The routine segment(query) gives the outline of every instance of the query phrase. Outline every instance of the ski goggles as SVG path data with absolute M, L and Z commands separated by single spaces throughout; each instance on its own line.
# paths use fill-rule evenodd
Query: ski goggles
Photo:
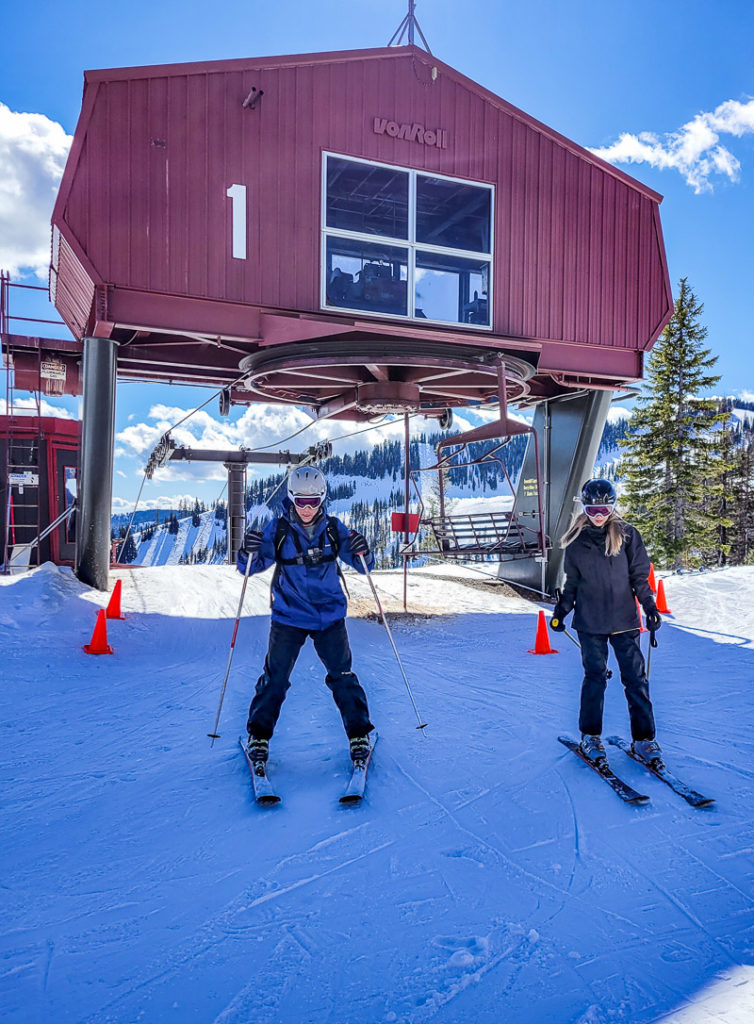
M 590 517 L 598 517 L 596 516 L 608 517 L 613 512 L 614 506 L 612 505 L 586 505 L 583 506 L 585 514 Z
M 295 506 L 302 509 L 307 508 L 317 509 L 322 502 L 322 498 L 318 496 L 294 496 L 294 502 Z

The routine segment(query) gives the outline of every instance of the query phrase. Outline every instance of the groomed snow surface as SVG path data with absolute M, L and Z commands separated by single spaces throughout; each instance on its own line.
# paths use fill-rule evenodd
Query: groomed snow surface
M 556 740 L 559 733 L 576 735 L 580 661 L 568 637 L 551 635 L 559 654 L 533 657 L 537 607 L 474 573 L 439 565 L 411 574 L 407 598 L 415 616 L 393 622 L 393 634 L 428 730 L 421 734 L 384 628 L 367 615 L 374 607 L 365 579 L 350 577 L 354 666 L 367 689 L 379 737 L 363 805 L 347 808 L 338 803 L 349 765 L 344 734 L 311 644 L 302 653 L 272 746 L 270 770 L 284 802 L 275 810 L 256 807 L 238 739 L 267 644 L 269 575 L 250 580 L 217 743 L 209 747 L 242 579 L 222 565 L 122 570 L 124 620 L 108 623 L 114 656 L 91 657 L 81 650 L 108 595 L 86 589 L 68 570 L 46 565 L 21 577 L 0 577 L 2 748 L 0 1019 L 6 1024 L 154 1024 L 616 1024 L 751 1024 L 754 1012 L 754 568 L 665 579 L 671 609 L 650 666 L 659 737 L 671 768 L 718 804 L 697 811 L 617 749 L 610 754 L 617 771 L 652 800 L 646 807 L 629 807 Z M 618 672 L 608 688 L 604 733 L 629 733 Z M 374 575 L 388 607 L 403 598 L 400 572 Z

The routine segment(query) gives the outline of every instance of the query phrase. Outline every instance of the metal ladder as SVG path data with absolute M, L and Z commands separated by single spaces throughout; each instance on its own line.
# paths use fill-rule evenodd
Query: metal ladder
M 14 354 L 10 339 L 8 301 L 10 278 L 5 272 L 0 272 L 0 330 L 6 374 L 6 408 L 8 431 L 5 448 L 4 485 L 4 524 L 2 572 L 7 575 L 14 568 L 14 551 L 18 552 L 17 568 L 24 568 L 31 564 L 33 557 L 39 565 L 39 547 L 31 546 L 41 532 L 40 467 L 40 455 L 42 448 L 41 398 L 42 392 L 41 367 L 41 347 L 37 347 L 37 387 L 32 393 L 35 405 L 24 415 L 15 402 Z M 31 423 L 36 412 L 36 432 L 23 428 L 23 422 Z

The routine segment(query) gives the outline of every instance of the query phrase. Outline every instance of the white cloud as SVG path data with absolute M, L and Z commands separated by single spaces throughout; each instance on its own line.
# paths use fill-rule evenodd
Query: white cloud
M 187 501 L 193 504 L 196 495 L 190 494 L 163 495 L 155 498 L 142 498 L 139 503 L 139 511 L 150 510 L 164 510 L 177 507 L 181 501 Z M 134 508 L 134 501 L 119 497 L 113 497 L 112 504 L 112 514 L 130 514 Z
M 610 146 L 590 149 L 594 154 L 612 163 L 647 163 L 656 168 L 677 170 L 697 194 L 714 190 L 712 180 L 716 175 L 733 182 L 739 181 L 741 165 L 737 157 L 719 141 L 721 135 L 730 135 L 737 138 L 754 133 L 754 98 L 743 102 L 728 99 L 713 111 L 700 113 L 676 131 L 659 136 L 652 132 L 624 133 Z
M 78 420 L 77 416 L 66 409 L 55 405 L 42 398 L 39 408 L 42 416 L 68 420 Z M 36 398 L 29 398 L 16 398 L 13 404 L 14 413 L 26 416 L 35 416 L 39 413 Z M 0 415 L 5 415 L 7 411 L 7 402 L 3 397 L 0 401 Z
M 343 420 L 315 421 L 298 407 L 261 404 L 250 404 L 237 419 L 215 419 L 207 410 L 200 410 L 175 429 L 170 429 L 190 413 L 189 409 L 157 403 L 148 411 L 147 422 L 133 423 L 118 433 L 116 455 L 135 457 L 142 463 L 139 473 L 161 436 L 169 429 L 176 444 L 199 449 L 236 450 L 241 447 L 271 451 L 278 448 L 301 452 L 320 441 L 332 440 L 334 454 L 343 455 L 370 448 L 387 440 L 404 439 L 403 416 L 370 425 Z M 225 478 L 225 471 L 221 464 L 174 462 L 155 472 L 155 480 L 168 481 L 207 479 L 220 480 Z M 460 432 L 499 418 L 498 408 L 480 408 L 455 411 L 453 430 Z M 416 416 L 411 419 L 411 436 L 439 430 L 436 419 Z M 266 476 L 275 472 L 275 466 L 251 467 L 252 472 Z M 509 410 L 511 419 L 529 423 L 531 418 Z
M 0 266 L 14 275 L 30 269 L 40 278 L 46 279 L 50 258 L 50 220 L 54 202 L 72 139 L 59 124 L 40 114 L 15 112 L 0 102 Z

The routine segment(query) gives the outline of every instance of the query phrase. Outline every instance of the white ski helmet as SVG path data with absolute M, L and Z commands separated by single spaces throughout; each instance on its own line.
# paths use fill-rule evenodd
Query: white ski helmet
M 296 497 L 318 498 L 320 502 L 324 501 L 327 491 L 326 479 L 320 470 L 311 466 L 297 467 L 288 477 L 287 488 L 288 497 L 295 504 Z

